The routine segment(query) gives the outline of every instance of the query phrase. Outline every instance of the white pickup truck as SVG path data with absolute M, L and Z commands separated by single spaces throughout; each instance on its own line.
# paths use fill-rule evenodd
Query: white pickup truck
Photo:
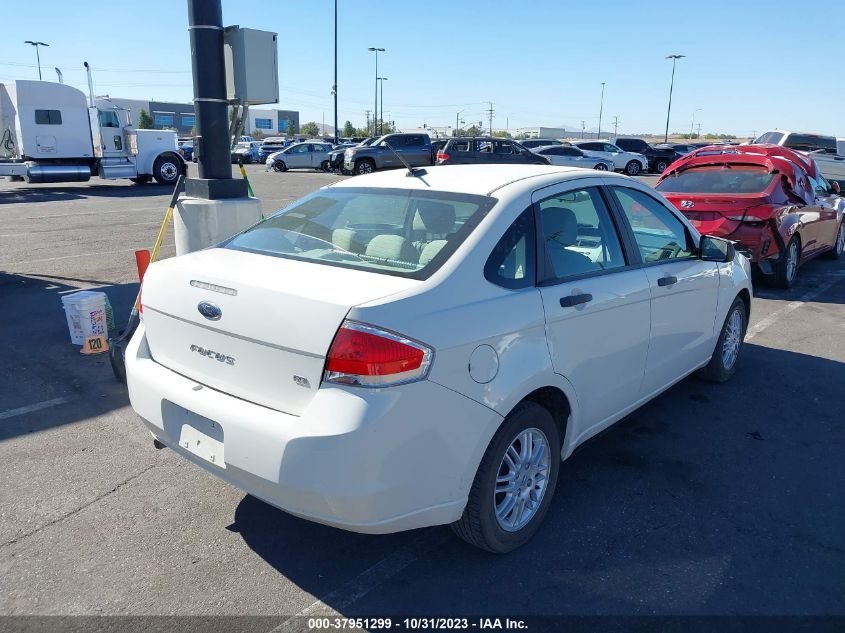
M 810 155 L 816 162 L 822 174 L 827 180 L 839 182 L 840 186 L 845 186 L 845 149 L 842 142 L 838 142 L 836 137 L 823 135 L 785 131 L 767 131 L 754 140 L 753 144 L 773 144 L 783 146 Z

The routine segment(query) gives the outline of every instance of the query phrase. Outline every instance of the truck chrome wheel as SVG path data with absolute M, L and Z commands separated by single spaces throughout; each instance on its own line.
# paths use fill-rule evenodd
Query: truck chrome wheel
M 494 491 L 494 505 L 497 522 L 501 528 L 509 532 L 516 532 L 532 520 L 541 504 L 548 484 L 551 454 L 548 441 L 544 433 L 536 428 L 528 428 L 519 433 L 511 442 L 505 453 L 500 465 Z
M 160 169 L 160 173 L 163 179 L 167 181 L 173 181 L 178 177 L 179 173 L 178 167 L 173 163 L 168 161 L 163 163 Z

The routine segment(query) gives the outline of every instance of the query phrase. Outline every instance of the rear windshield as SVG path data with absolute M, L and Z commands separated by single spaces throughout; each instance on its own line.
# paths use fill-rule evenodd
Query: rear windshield
M 833 137 L 829 137 L 813 135 L 789 134 L 784 144 L 786 147 L 797 150 L 809 152 L 821 150 L 825 153 L 836 154 L 837 148 L 836 141 Z
M 684 171 L 677 175 L 668 177 L 656 186 L 657 190 L 666 193 L 699 193 L 722 194 L 746 194 L 757 193 L 765 191 L 776 176 L 762 167 L 744 166 L 739 167 L 735 166 L 730 168 L 719 167 L 711 168 L 695 168 Z
M 447 192 L 365 188 L 332 188 L 317 191 L 239 234 L 221 246 L 227 248 L 424 280 L 441 266 L 467 237 L 496 202 L 495 198 Z

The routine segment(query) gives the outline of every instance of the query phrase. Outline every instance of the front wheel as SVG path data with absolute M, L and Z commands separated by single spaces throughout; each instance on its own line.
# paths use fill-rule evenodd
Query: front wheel
M 460 538 L 477 547 L 496 553 L 506 553 L 523 545 L 534 535 L 544 518 L 554 494 L 561 459 L 560 454 L 561 440 L 557 425 L 547 409 L 533 402 L 525 401 L 517 406 L 507 417 L 491 441 L 482 459 L 471 488 L 467 504 L 461 518 L 450 526 Z
M 329 172 L 330 170 L 329 160 L 325 160 L 321 162 L 320 167 L 321 171 L 325 172 Z
M 357 175 L 369 174 L 375 171 L 375 165 L 371 160 L 367 159 L 361 159 L 355 163 L 354 173 Z
M 839 259 L 845 249 L 845 219 L 839 224 L 833 249 L 826 254 L 827 259 Z
M 166 153 L 159 156 L 154 163 L 153 168 L 153 176 L 158 184 L 165 185 L 174 184 L 183 173 L 183 169 L 181 160 L 171 154 Z
M 669 164 L 667 160 L 663 159 L 659 159 L 654 166 L 654 171 L 659 174 L 663 173 L 667 168 Z
M 282 172 L 287 171 L 288 168 L 284 162 L 285 161 L 278 160 L 274 161 L 272 166 L 274 171 L 278 172 Z
M 632 160 L 627 163 L 624 170 L 627 175 L 632 176 L 636 176 L 641 172 L 642 168 L 641 164 L 637 160 Z
M 747 327 L 747 313 L 744 301 L 738 295 L 729 310 L 718 339 L 711 359 L 707 366 L 698 371 L 698 375 L 705 380 L 722 383 L 730 379 L 736 371 L 737 362 L 743 343 Z
M 608 171 L 608 169 L 607 165 L 603 163 L 598 163 L 594 168 L 595 170 L 602 171 Z
M 794 284 L 800 259 L 800 245 L 797 238 L 793 237 L 789 242 L 786 249 L 785 256 L 775 266 L 773 282 L 781 288 L 789 288 Z

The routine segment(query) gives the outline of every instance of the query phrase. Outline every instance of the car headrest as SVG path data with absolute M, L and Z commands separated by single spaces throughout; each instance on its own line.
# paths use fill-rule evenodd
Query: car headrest
M 572 210 L 564 207 L 553 206 L 542 209 L 542 224 L 547 242 L 553 242 L 557 245 L 565 247 L 577 243 L 578 228 L 576 216 Z
M 427 200 L 420 200 L 417 203 L 413 224 L 413 230 L 436 234 L 445 234 L 450 232 L 454 227 L 456 216 L 454 206 L 445 203 Z
M 391 234 L 376 235 L 368 244 L 365 253 L 368 256 L 384 259 L 410 263 L 417 263 L 419 255 L 413 245 L 404 238 L 400 236 Z

